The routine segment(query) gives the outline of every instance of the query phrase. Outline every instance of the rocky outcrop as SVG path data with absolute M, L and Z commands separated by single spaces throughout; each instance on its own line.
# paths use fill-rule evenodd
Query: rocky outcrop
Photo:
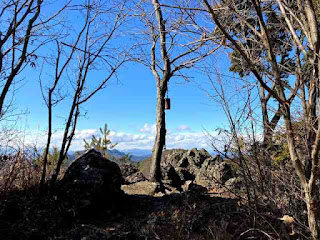
M 192 181 L 200 185 L 207 187 L 214 184 L 223 184 L 234 176 L 231 165 L 226 162 L 219 156 L 212 157 L 204 148 L 199 150 L 195 149 L 188 150 L 177 149 L 164 152 L 161 164 L 162 170 L 163 179 L 167 181 L 171 181 L 171 185 L 178 188 L 182 186 L 186 181 Z
M 94 214 L 101 211 L 102 209 L 110 211 L 116 208 L 121 199 L 122 199 L 123 193 L 121 189 L 121 185 L 123 181 L 119 166 L 115 163 L 108 160 L 102 157 L 101 153 L 92 149 L 77 159 L 70 165 L 61 182 L 61 187 L 60 185 L 61 192 L 66 202 L 75 212 L 77 214 L 81 215 Z
M 223 159 L 218 156 L 214 157 L 216 158 L 209 158 L 205 160 L 200 169 L 197 173 L 196 176 L 196 182 L 200 184 L 201 185 L 209 185 L 213 183 L 216 184 L 220 185 L 224 185 L 229 179 L 233 178 L 233 172 L 230 164 L 226 163 Z
M 124 184 L 131 184 L 147 180 L 138 168 L 129 163 L 124 163 L 126 164 L 121 164 L 120 167 L 121 173 L 124 179 Z
M 227 189 L 240 190 L 243 186 L 244 181 L 243 178 L 239 177 L 235 177 L 231 178 L 225 182 L 225 185 Z

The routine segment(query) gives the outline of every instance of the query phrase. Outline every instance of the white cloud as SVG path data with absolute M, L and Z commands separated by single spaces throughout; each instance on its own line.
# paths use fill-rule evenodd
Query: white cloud
M 197 148 L 208 148 L 208 144 L 209 142 L 207 138 L 203 132 L 196 132 L 192 133 L 173 133 L 168 135 L 166 140 L 167 144 L 167 148 L 182 148 L 186 149 Z
M 141 129 L 138 131 L 144 133 L 155 134 L 156 132 L 156 124 L 151 124 L 153 125 L 146 123 L 145 123 Z
M 181 125 L 177 127 L 176 130 L 179 131 L 191 131 L 191 128 L 189 126 L 185 125 Z
M 110 131 L 110 138 L 113 143 L 119 143 L 115 148 L 119 150 L 140 149 L 152 149 L 154 142 L 156 130 L 155 128 L 155 124 L 151 125 L 151 124 L 146 123 L 135 133 L 128 133 L 124 132 Z M 209 144 L 208 145 L 209 141 L 204 132 L 190 132 L 190 127 L 185 125 L 181 125 L 178 129 L 168 130 L 166 138 L 166 147 L 171 149 L 172 148 L 182 148 L 186 149 L 197 148 L 208 148 Z M 91 140 L 92 135 L 99 136 L 98 130 L 92 129 L 85 129 L 81 130 L 76 130 L 75 133 L 70 150 L 76 151 L 84 149 L 84 140 Z M 52 146 L 60 147 L 63 136 L 63 131 L 58 131 L 53 134 L 52 139 Z M 38 137 L 36 142 L 38 147 L 44 147 L 46 142 L 46 134 L 42 132 L 42 137 Z M 30 140 L 28 142 L 32 143 Z
M 87 139 L 92 137 L 92 135 L 96 135 L 98 134 L 98 130 L 94 129 L 86 129 L 84 130 L 77 130 L 76 129 L 74 138 L 75 140 L 78 139 Z

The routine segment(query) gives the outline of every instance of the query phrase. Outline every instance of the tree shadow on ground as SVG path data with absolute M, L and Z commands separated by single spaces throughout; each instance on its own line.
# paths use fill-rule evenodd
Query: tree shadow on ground
M 90 217 L 78 217 L 74 215 L 73 210 L 69 208 L 54 195 L 41 196 L 32 189 L 28 191 L 8 193 L 0 197 L 0 239 L 10 240 L 17 239 L 31 240 L 44 239 L 72 240 L 117 239 L 217 239 L 225 240 L 232 239 L 269 239 L 263 232 L 271 236 L 277 237 L 271 225 L 278 227 L 273 218 L 266 215 L 261 218 L 259 224 L 253 222 L 253 216 L 249 216 L 246 208 L 240 205 L 238 199 L 216 197 L 193 191 L 156 197 L 144 195 L 124 195 L 117 211 L 110 212 L 103 209 Z M 251 229 L 263 227 L 260 231 L 247 231 Z M 259 217 L 255 216 L 255 221 L 259 220 Z

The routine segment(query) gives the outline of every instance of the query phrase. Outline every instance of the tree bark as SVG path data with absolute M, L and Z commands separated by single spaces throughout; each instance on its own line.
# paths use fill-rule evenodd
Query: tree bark
M 60 151 L 59 156 L 58 162 L 54 173 L 52 176 L 51 181 L 51 185 L 54 186 L 57 180 L 63 161 L 65 158 L 67 154 L 67 147 L 72 140 L 73 133 L 72 130 L 70 134 L 69 135 L 71 125 L 73 120 L 75 123 L 78 117 L 77 110 L 77 104 L 81 95 L 82 90 L 83 88 L 83 84 L 81 84 L 81 74 L 80 74 L 78 82 L 78 86 L 76 91 L 73 97 L 73 101 L 71 106 L 70 109 L 68 119 L 66 123 Z
M 296 146 L 294 138 L 292 125 L 291 120 L 289 106 L 285 110 L 285 114 L 284 116 L 286 128 L 288 145 L 291 159 L 295 168 L 296 172 L 299 177 L 301 184 L 304 191 L 307 208 L 308 218 L 309 229 L 311 233 L 313 240 L 319 240 L 320 234 L 320 227 L 318 223 L 319 218 L 318 213 L 317 206 L 318 204 L 316 198 L 316 191 L 315 180 L 319 178 L 316 176 L 307 179 L 304 171 L 304 167 L 299 158 L 296 150 Z M 318 170 L 313 169 L 314 172 Z
M 48 156 L 50 148 L 52 133 L 52 95 L 52 91 L 49 91 L 48 104 L 48 129 L 47 142 L 44 157 L 43 162 L 43 166 L 41 178 L 40 183 L 40 188 L 43 192 L 44 188 L 44 184 L 46 180 L 46 171 L 48 159 Z
M 309 228 L 311 232 L 312 238 L 314 240 L 319 240 L 320 234 L 320 227 L 318 223 L 318 217 L 317 202 L 318 201 L 314 200 L 315 194 L 307 187 L 306 186 L 304 190 L 305 192 L 305 197 L 307 208 L 308 216 L 308 220 Z
M 171 65 L 168 54 L 166 44 L 166 28 L 161 9 L 160 4 L 158 0 L 152 0 L 152 2 L 156 15 L 160 41 L 160 50 L 163 63 L 162 79 L 156 69 L 156 57 L 155 52 L 157 37 L 154 31 L 152 29 L 153 40 L 153 44 L 151 50 L 151 58 L 152 60 L 151 69 L 156 79 L 157 85 L 157 100 L 156 123 L 156 136 L 152 154 L 152 159 L 149 177 L 150 181 L 155 182 L 161 183 L 161 168 L 160 166 L 163 148 L 165 144 L 166 133 L 165 118 L 165 103 L 164 99 L 167 91 L 168 82 L 172 75 L 171 69 Z
M 272 132 L 269 130 L 271 130 L 269 127 L 269 121 L 267 105 L 267 101 L 265 97 L 264 91 L 265 91 L 263 87 L 260 84 L 260 96 L 261 110 L 263 121 L 263 143 L 265 147 L 268 147 L 270 143 L 270 141 L 272 137 Z
M 155 141 L 152 153 L 152 159 L 149 177 L 151 182 L 157 182 L 161 183 L 161 166 L 160 166 L 162 154 L 165 143 L 166 134 L 165 113 L 165 95 L 167 88 L 167 83 L 166 81 L 161 84 L 162 83 L 158 82 L 157 91 L 157 100 L 156 123 L 156 129 L 157 129 Z

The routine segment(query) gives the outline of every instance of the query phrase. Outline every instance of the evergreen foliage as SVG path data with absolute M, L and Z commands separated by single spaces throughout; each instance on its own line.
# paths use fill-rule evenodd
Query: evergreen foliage
M 109 138 L 110 130 L 108 130 L 107 125 L 108 124 L 105 124 L 103 129 L 101 128 L 99 128 L 101 136 L 98 139 L 96 136 L 92 135 L 90 142 L 88 142 L 84 139 L 85 146 L 84 146 L 86 150 L 92 149 L 93 148 L 102 153 L 105 158 L 109 157 L 108 150 L 108 149 L 112 149 L 118 144 L 112 144 L 111 140 Z
M 245 18 L 245 21 L 253 27 L 251 28 L 240 19 L 238 14 L 230 13 L 226 15 L 221 13 L 219 16 L 222 20 L 228 20 L 235 23 L 229 29 L 230 33 L 233 37 L 238 39 L 240 44 L 246 51 L 251 59 L 256 65 L 256 69 L 261 73 L 272 76 L 272 67 L 268 60 L 268 50 L 260 45 L 259 38 L 256 33 L 261 31 L 258 19 L 257 14 L 251 1 L 237 1 L 234 6 L 236 11 L 242 11 L 241 18 Z M 276 6 L 273 2 L 269 2 L 260 5 L 265 14 L 264 17 L 268 27 L 269 39 L 273 48 L 274 53 L 279 61 L 279 68 L 282 79 L 287 79 L 290 75 L 295 74 L 296 63 L 295 63 L 292 45 L 288 44 L 290 41 L 290 35 L 283 25 L 284 20 L 282 16 L 277 13 Z M 238 50 L 234 49 L 229 55 L 231 63 L 230 71 L 238 73 L 240 77 L 248 76 L 251 72 L 250 67 Z M 216 34 L 221 35 L 221 31 L 217 31 Z M 306 62 L 302 62 L 303 66 Z

